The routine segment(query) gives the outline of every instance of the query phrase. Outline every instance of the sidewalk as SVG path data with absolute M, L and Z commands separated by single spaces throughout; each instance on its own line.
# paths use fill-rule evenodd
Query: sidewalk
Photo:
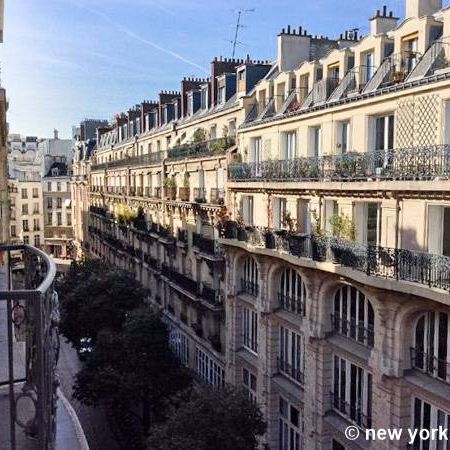
M 58 389 L 57 428 L 55 450 L 89 450 L 87 442 L 77 416 L 70 404 L 64 396 Z M 8 380 L 8 371 L 7 306 L 0 293 L 0 383 Z M 9 397 L 9 386 L 2 386 L 0 389 L 0 450 L 10 450 L 11 446 L 10 438 Z M 24 378 L 24 369 L 25 353 L 24 344 L 15 342 L 13 347 L 14 351 L 14 374 L 16 379 Z M 26 437 L 22 429 L 16 425 L 16 448 L 19 450 L 38 450 L 37 442 L 31 439 Z M 0 292 L 6 290 L 6 273 L 4 269 L 0 267 Z M 27 416 L 27 412 L 31 412 L 31 404 L 28 411 L 22 410 L 17 413 L 21 416 Z M 21 382 L 15 385 L 16 394 L 20 393 L 21 389 Z

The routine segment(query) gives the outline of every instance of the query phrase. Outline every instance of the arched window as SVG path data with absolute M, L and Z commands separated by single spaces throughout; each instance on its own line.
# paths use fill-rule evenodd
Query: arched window
M 413 367 L 423 371 L 432 376 L 450 383 L 450 345 L 449 314 L 441 312 L 428 312 L 419 319 L 416 326 L 414 340 L 414 346 L 411 350 L 412 362 Z
M 302 316 L 305 316 L 306 294 L 306 287 L 300 275 L 294 269 L 287 269 L 281 274 L 279 289 L 278 293 L 279 307 L 283 309 Z
M 373 347 L 374 341 L 374 312 L 371 304 L 364 294 L 354 287 L 348 286 L 343 286 L 335 293 L 334 304 L 334 311 L 332 318 L 333 330 L 337 333 L 355 340 L 360 343 L 368 347 Z
M 241 281 L 241 288 L 242 292 L 249 294 L 256 297 L 258 294 L 258 270 L 256 262 L 252 257 L 247 257 L 244 262 L 243 267 L 243 271 Z

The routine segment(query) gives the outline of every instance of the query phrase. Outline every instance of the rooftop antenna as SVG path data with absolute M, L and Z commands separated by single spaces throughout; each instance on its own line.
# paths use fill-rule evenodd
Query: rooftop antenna
M 237 10 L 237 20 L 236 24 L 234 37 L 233 42 L 232 57 L 234 60 L 236 50 L 236 46 L 238 43 L 238 38 L 239 30 L 245 26 L 241 24 L 241 18 L 242 14 L 254 12 L 256 10 L 254 9 L 240 9 L 242 10 Z

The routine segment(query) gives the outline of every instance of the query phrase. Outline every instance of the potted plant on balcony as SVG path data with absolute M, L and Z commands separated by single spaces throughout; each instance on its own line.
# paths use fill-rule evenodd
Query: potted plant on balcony
M 275 249 L 276 247 L 276 239 L 274 234 L 268 227 L 264 232 L 265 243 L 265 247 L 268 249 Z
M 354 241 L 356 237 L 356 227 L 354 221 L 347 216 L 342 214 L 335 214 L 330 218 L 329 222 L 332 228 L 333 237 L 330 241 L 330 248 L 333 255 L 333 259 L 335 263 L 341 263 L 344 261 L 349 261 L 356 256 L 349 245 L 346 245 Z
M 164 194 L 166 199 L 171 200 L 175 200 L 176 196 L 176 181 L 174 176 L 170 176 L 164 179 Z
M 318 215 L 316 210 L 312 210 L 312 216 L 314 221 L 313 230 L 313 235 L 311 241 L 312 259 L 316 261 L 325 261 L 326 259 L 327 247 L 328 241 L 326 232 L 322 229 L 320 223 L 320 219 Z

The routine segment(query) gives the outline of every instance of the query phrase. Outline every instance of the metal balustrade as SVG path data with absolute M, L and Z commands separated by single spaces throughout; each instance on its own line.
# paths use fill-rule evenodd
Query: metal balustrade
M 223 205 L 225 200 L 225 190 L 220 188 L 211 188 L 210 193 L 210 203 L 212 204 Z
M 411 364 L 413 368 L 425 373 L 430 376 L 445 382 L 450 383 L 450 362 L 439 358 L 421 349 L 414 348 L 410 348 Z
M 194 201 L 197 203 L 205 203 L 206 201 L 206 189 L 204 188 L 194 188 L 193 191 Z
M 356 399 L 353 403 L 348 403 L 345 398 L 336 393 L 330 392 L 331 402 L 331 407 L 340 413 L 348 418 L 359 426 L 364 429 L 371 428 L 372 422 L 372 417 L 365 414 Z
M 351 338 L 364 345 L 370 348 L 372 348 L 374 344 L 374 331 L 373 327 L 365 327 L 363 322 L 359 321 L 359 322 L 352 318 L 340 317 L 333 314 L 331 316 L 331 320 L 333 332 L 343 336 Z
M 222 155 L 226 153 L 226 150 L 235 145 L 236 143 L 235 137 L 229 136 L 196 143 L 189 143 L 177 146 L 168 150 L 167 160 L 187 159 L 211 156 L 218 155 Z
M 283 234 L 278 235 L 277 239 L 284 242 L 276 247 L 268 244 L 273 243 L 271 239 L 252 239 L 254 235 L 258 236 L 277 235 L 275 230 L 248 228 L 240 236 L 241 240 L 257 247 L 262 247 L 279 251 L 284 251 L 294 256 L 311 259 L 318 262 L 329 261 L 362 272 L 369 276 L 415 283 L 432 288 L 441 289 L 450 292 L 450 257 L 405 249 L 399 249 L 359 244 L 355 242 L 333 237 L 320 237 L 307 235 Z M 237 239 L 239 225 L 233 222 L 221 230 L 221 236 L 226 239 Z M 257 285 L 241 280 L 241 290 L 252 295 L 257 295 Z
M 277 358 L 277 364 L 278 370 L 281 374 L 285 375 L 303 385 L 304 383 L 304 375 L 303 371 L 299 368 L 293 366 L 285 360 L 281 358 Z
M 300 316 L 305 316 L 305 301 L 300 298 L 301 297 L 292 296 L 288 294 L 279 292 L 278 295 L 278 303 L 280 308 L 284 310 L 288 311 Z
M 379 150 L 361 153 L 357 152 L 347 153 L 343 155 L 329 155 L 318 157 L 304 157 L 287 160 L 272 160 L 260 162 L 230 164 L 228 172 L 230 181 L 360 181 L 385 180 L 401 181 L 418 180 L 434 180 L 438 178 L 450 179 L 450 145 L 435 145 L 429 146 L 387 150 Z
M 90 169 L 94 171 L 99 170 L 107 170 L 113 168 L 125 167 L 132 166 L 141 166 L 158 164 L 162 162 L 164 158 L 165 154 L 163 151 L 142 155 L 132 157 L 128 157 L 123 159 L 109 161 L 104 163 L 93 163 Z
M 0 380 L 0 384 L 9 387 L 9 436 L 5 434 L 1 438 L 2 443 L 13 450 L 19 448 L 17 434 L 19 429 L 36 442 L 34 447 L 43 450 L 53 448 L 56 428 L 57 380 L 56 369 L 59 352 L 59 338 L 58 334 L 59 314 L 58 297 L 53 287 L 56 271 L 55 264 L 44 252 L 27 245 L 0 245 L 0 258 L 1 262 L 0 275 L 0 304 L 6 328 L 7 339 L 0 344 L 5 346 L 7 358 L 2 363 L 3 369 L 1 373 L 7 378 Z M 24 353 L 16 359 L 18 349 L 22 349 Z M 26 423 L 21 417 L 27 417 Z

